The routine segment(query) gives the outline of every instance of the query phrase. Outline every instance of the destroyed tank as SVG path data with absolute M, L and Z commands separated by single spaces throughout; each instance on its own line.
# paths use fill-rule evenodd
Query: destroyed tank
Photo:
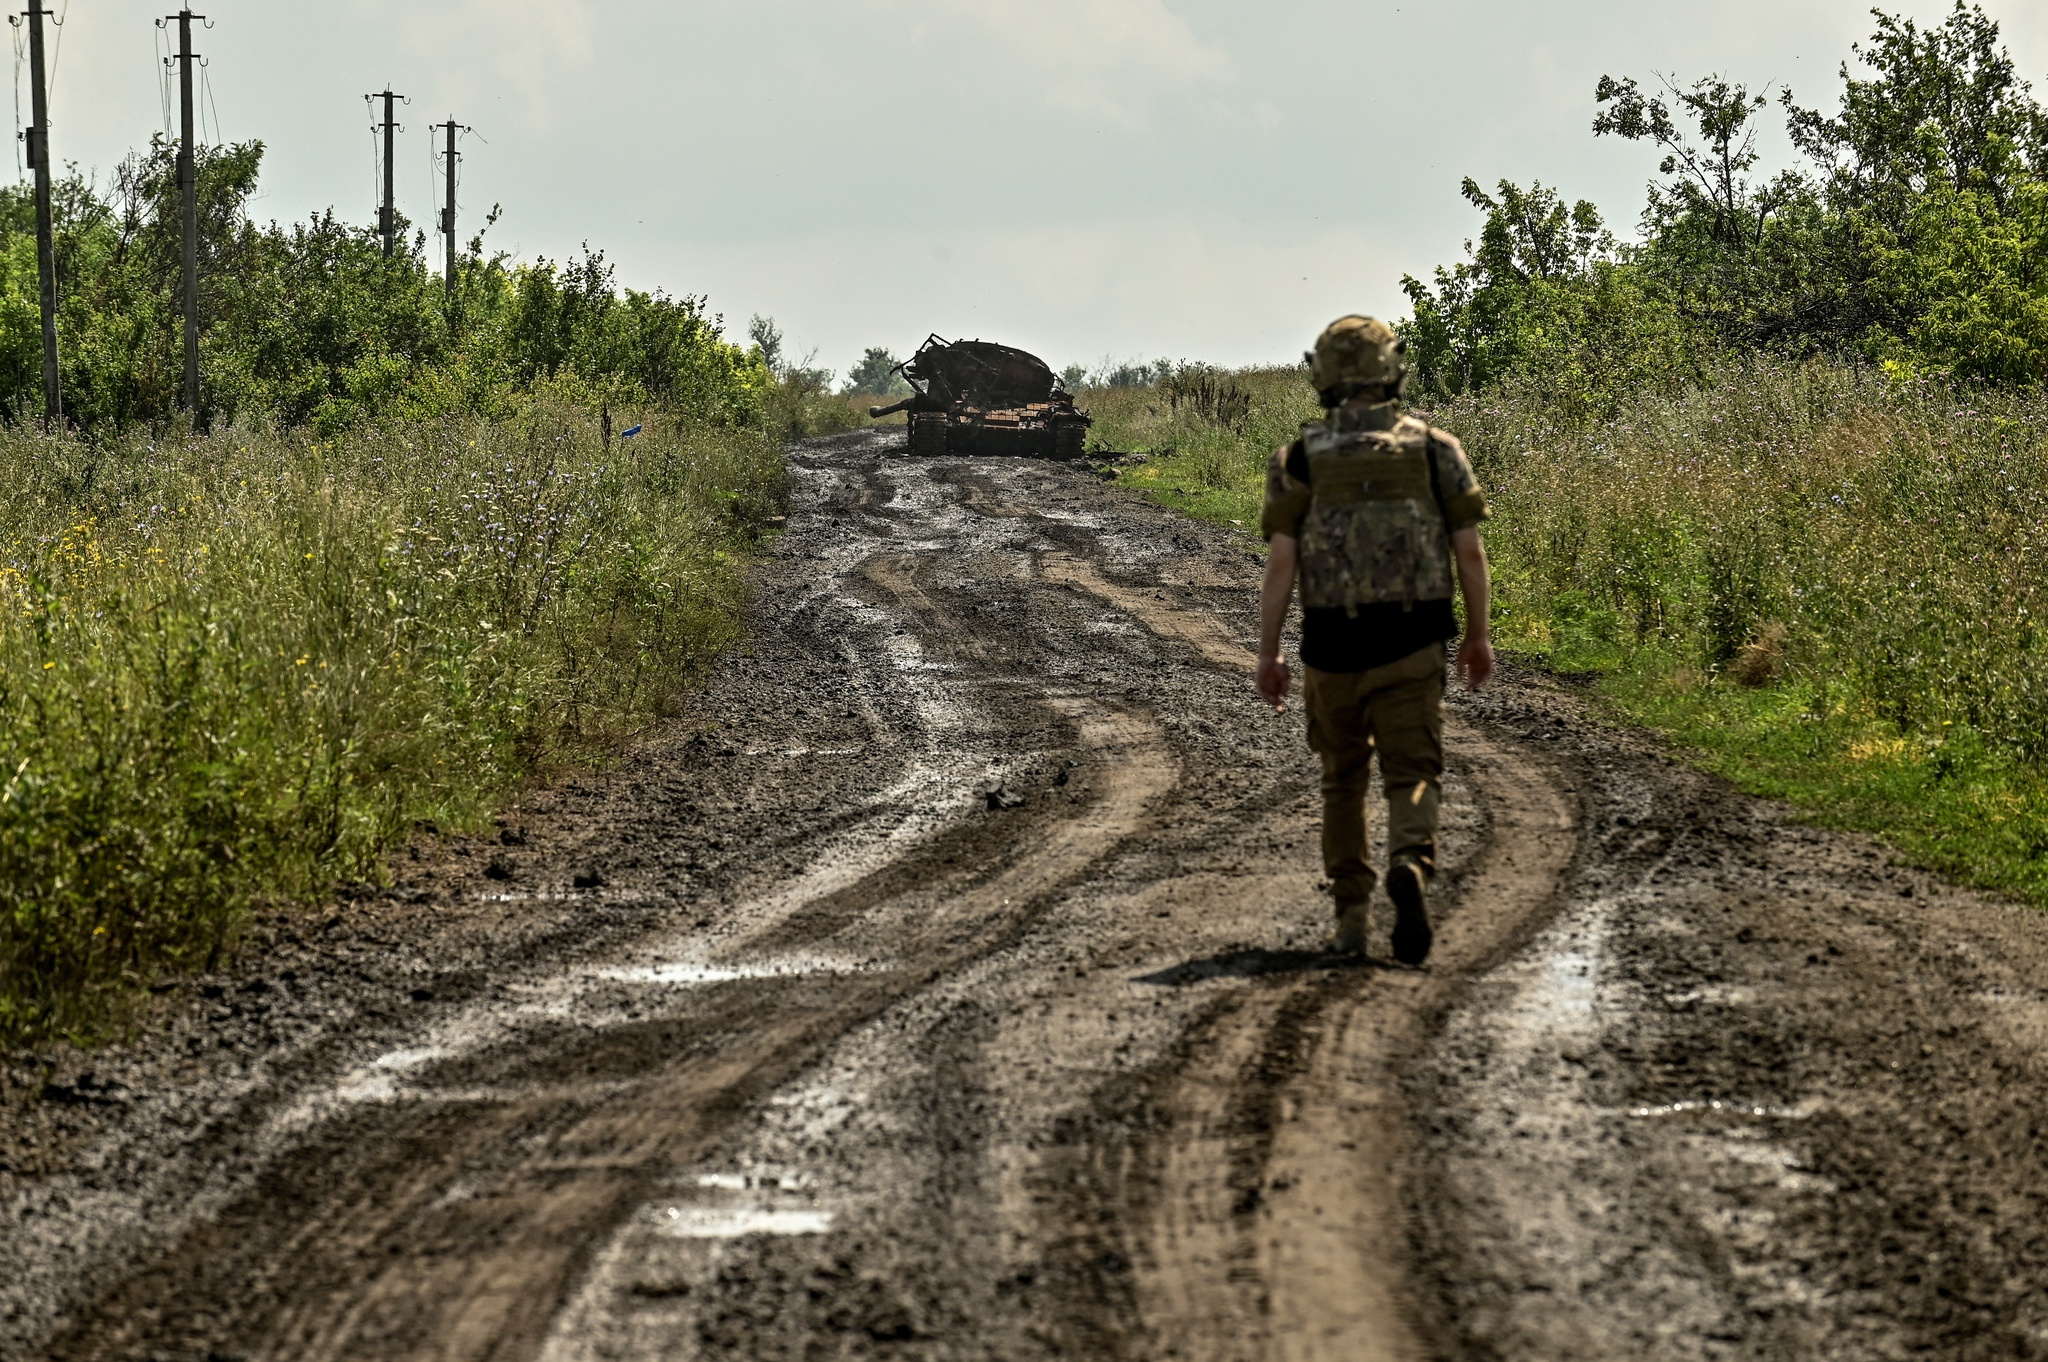
M 1081 457 L 1090 420 L 1043 361 L 1019 349 L 981 340 L 949 342 L 934 334 L 908 359 L 895 367 L 916 390 L 902 401 L 869 408 L 873 417 L 908 411 L 908 451 L 914 455 L 973 454 L 1035 455 L 1066 459 Z

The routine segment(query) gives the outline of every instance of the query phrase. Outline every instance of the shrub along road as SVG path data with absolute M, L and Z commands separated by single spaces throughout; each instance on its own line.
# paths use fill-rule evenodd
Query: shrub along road
M 0 1122 L 0 1354 L 9 1358 L 1270 1357 L 1734 1358 L 2047 1356 L 2048 932 L 2038 915 L 1946 888 L 1858 838 L 1812 830 L 1591 720 L 1568 686 L 1525 674 L 1453 703 L 1439 947 L 1426 971 L 1357 963 L 1319 955 L 1314 772 L 1297 727 L 1258 708 L 1247 681 L 1257 562 L 1241 539 L 1178 518 L 1071 468 L 1019 460 L 908 460 L 895 434 L 871 431 L 799 446 L 790 527 L 762 569 L 753 647 L 726 662 L 690 713 L 611 775 L 572 782 L 507 813 L 501 838 L 421 843 L 392 891 L 272 923 L 250 971 L 169 999 L 147 1039 L 89 1055 L 17 1056 Z

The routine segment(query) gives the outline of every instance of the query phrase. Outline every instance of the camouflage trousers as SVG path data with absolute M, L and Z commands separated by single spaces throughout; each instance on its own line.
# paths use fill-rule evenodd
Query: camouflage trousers
M 1390 664 L 1359 673 L 1335 673 L 1304 667 L 1309 745 L 1321 758 L 1324 811 L 1322 850 L 1325 870 L 1338 903 L 1368 899 L 1377 880 L 1368 849 L 1365 809 L 1371 762 L 1378 753 L 1388 806 L 1388 860 L 1418 862 L 1426 878 L 1434 875 L 1443 756 L 1442 714 L 1446 661 L 1445 646 L 1438 642 Z

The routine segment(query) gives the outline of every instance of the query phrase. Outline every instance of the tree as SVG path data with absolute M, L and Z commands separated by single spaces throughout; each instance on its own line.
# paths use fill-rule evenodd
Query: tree
M 2048 175 L 2048 114 L 2031 98 L 2029 85 L 2017 77 L 2010 55 L 1998 45 L 1999 27 L 1979 6 L 1958 1 L 1942 25 L 1923 31 L 1911 21 L 1873 11 L 1879 25 L 1868 45 L 1856 44 L 1851 50 L 1874 74 L 1866 80 L 1852 76 L 1847 62 L 1839 68 L 1844 85 L 1839 111 L 1833 118 L 1795 105 L 1790 89 L 1782 96 L 1794 145 L 1821 167 L 1837 206 L 1846 209 L 1883 203 L 1899 220 L 1911 195 L 1937 185 L 1985 190 L 2003 209 L 2018 177 Z
M 862 359 L 849 371 L 844 391 L 851 394 L 869 394 L 881 396 L 906 396 L 911 390 L 911 385 L 896 369 L 899 362 L 892 352 L 883 347 L 866 348 Z
M 1605 106 L 1592 123 L 1595 135 L 1653 142 L 1666 153 L 1658 168 L 1666 183 L 1651 185 L 1644 223 L 1653 231 L 1690 217 L 1705 223 L 1712 240 L 1742 250 L 1759 243 L 1771 213 L 1798 190 L 1797 176 L 1782 176 L 1765 186 L 1753 187 L 1748 177 L 1757 162 L 1755 115 L 1768 100 L 1716 74 L 1701 78 L 1685 89 L 1660 75 L 1666 91 L 1698 130 L 1699 143 L 1678 127 L 1662 97 L 1646 96 L 1633 78 L 1618 81 L 1603 74 L 1596 85 L 1595 102 Z
M 780 329 L 772 317 L 756 314 L 750 318 L 748 334 L 765 366 L 771 374 L 779 377 L 782 371 L 784 338 Z

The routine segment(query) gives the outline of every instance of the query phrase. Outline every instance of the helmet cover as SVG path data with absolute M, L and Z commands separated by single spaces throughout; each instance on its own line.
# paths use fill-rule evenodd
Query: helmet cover
M 1305 355 L 1313 384 L 1327 407 L 1357 396 L 1370 395 L 1388 398 L 1398 396 L 1407 378 L 1406 343 L 1387 324 L 1376 319 L 1354 314 L 1334 320 L 1318 337 L 1313 350 Z

